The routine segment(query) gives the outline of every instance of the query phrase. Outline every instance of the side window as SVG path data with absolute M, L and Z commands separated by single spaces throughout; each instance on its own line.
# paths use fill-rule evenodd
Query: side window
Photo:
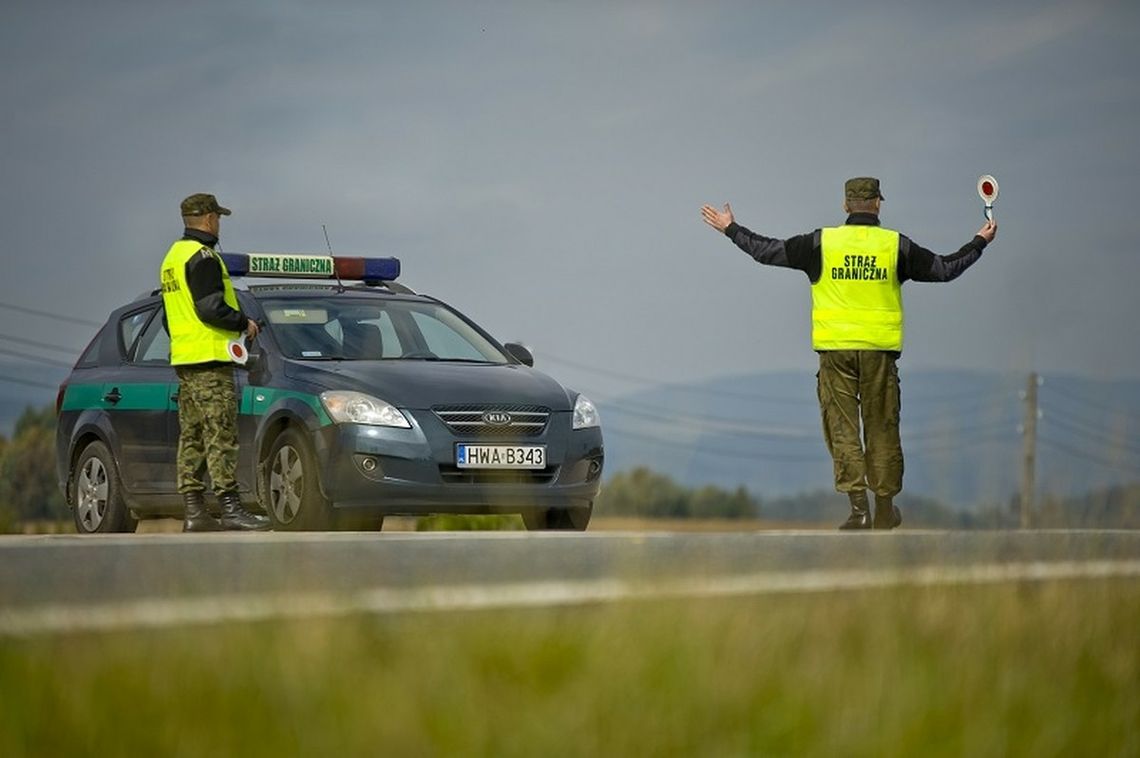
M 119 321 L 119 331 L 121 354 L 126 357 L 131 354 L 131 349 L 150 316 L 154 313 L 154 309 L 145 310 L 126 315 Z
M 446 359 L 461 359 L 486 360 L 484 356 L 469 342 L 448 325 L 431 315 L 415 311 L 411 314 L 428 348 L 433 354 Z
M 133 362 L 148 364 L 168 364 L 170 357 L 170 338 L 164 322 L 163 314 L 161 309 L 151 321 L 139 340 L 133 358 Z

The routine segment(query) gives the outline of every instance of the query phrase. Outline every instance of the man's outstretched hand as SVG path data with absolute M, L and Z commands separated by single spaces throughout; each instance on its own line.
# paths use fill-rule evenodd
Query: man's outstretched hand
M 701 210 L 702 216 L 705 222 L 714 228 L 723 233 L 730 224 L 734 222 L 734 218 L 730 204 L 726 203 L 723 211 L 717 209 L 709 205 L 704 205 Z
M 982 237 L 987 243 L 992 242 L 996 236 L 997 230 L 997 225 L 995 220 L 988 220 L 978 231 L 975 235 Z

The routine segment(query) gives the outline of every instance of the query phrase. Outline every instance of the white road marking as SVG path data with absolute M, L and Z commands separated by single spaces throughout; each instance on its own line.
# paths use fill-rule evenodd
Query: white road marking
M 1039 562 L 869 570 L 810 570 L 665 580 L 651 583 L 606 579 L 480 584 L 390 589 L 380 588 L 345 594 L 272 594 L 148 599 L 89 605 L 50 605 L 0 609 L 0 636 L 26 636 L 44 634 L 180 627 L 189 625 L 409 612 L 483 610 L 575 605 L 631 600 L 742 596 L 781 593 L 807 593 L 881 588 L 989 584 L 1007 582 L 1140 577 L 1140 560 Z

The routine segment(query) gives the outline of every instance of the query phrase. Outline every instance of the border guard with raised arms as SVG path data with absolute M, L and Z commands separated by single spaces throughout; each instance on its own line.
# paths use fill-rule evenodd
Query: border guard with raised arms
M 705 204 L 701 210 L 705 222 L 723 233 L 759 263 L 799 269 L 807 274 L 812 286 L 812 345 L 819 355 L 818 392 L 825 442 L 833 460 L 836 489 L 849 495 L 851 513 L 840 529 L 893 529 L 901 523 L 901 512 L 892 499 L 902 490 L 903 456 L 899 432 L 900 392 L 897 364 L 903 346 L 903 310 L 901 286 L 904 281 L 947 282 L 955 279 L 979 259 L 985 246 L 996 237 L 997 223 L 989 219 L 969 242 L 948 257 L 935 254 L 895 231 L 882 228 L 878 218 L 882 196 L 878 178 L 858 177 L 846 181 L 844 209 L 849 215 L 843 225 L 783 239 L 764 237 L 737 224 L 729 204 L 721 210 Z M 867 490 L 873 492 L 876 506 L 872 517 Z

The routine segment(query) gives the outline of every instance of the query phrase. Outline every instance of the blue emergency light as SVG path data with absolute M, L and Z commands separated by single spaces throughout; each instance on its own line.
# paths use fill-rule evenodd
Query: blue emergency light
M 231 277 L 274 277 L 336 279 L 370 282 L 393 281 L 399 277 L 401 270 L 400 260 L 393 257 L 377 258 L 271 253 L 222 253 L 221 257 Z

